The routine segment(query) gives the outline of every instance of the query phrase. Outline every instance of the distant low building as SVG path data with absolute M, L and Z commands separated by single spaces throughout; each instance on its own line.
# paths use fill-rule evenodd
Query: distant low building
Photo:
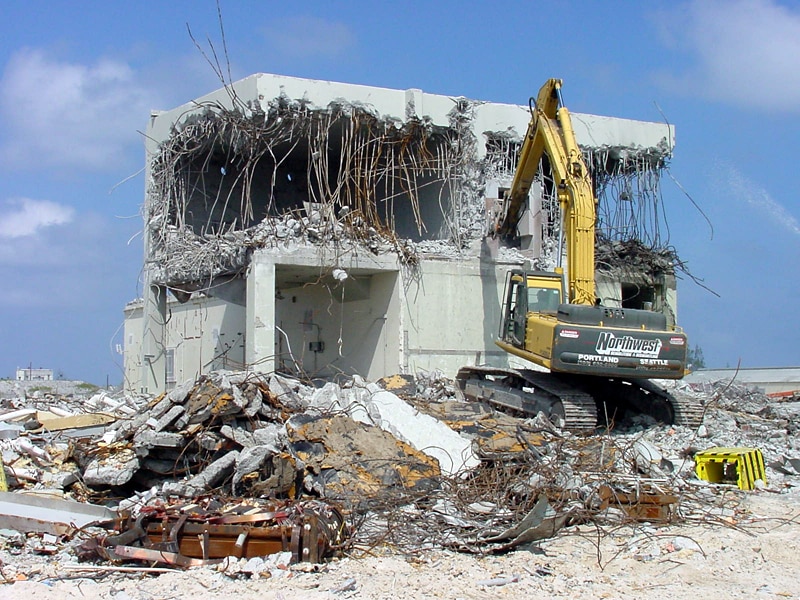
M 17 381 L 53 381 L 53 369 L 36 368 L 17 368 L 15 377 Z
M 695 386 L 722 381 L 731 381 L 755 388 L 767 394 L 780 394 L 794 392 L 800 390 L 800 367 L 777 367 L 773 368 L 744 368 L 708 369 L 698 370 L 687 376 L 684 380 L 691 385 Z

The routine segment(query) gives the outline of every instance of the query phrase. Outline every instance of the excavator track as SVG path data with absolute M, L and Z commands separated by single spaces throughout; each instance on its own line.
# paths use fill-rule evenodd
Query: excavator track
M 559 426 L 574 433 L 587 434 L 593 432 L 597 425 L 597 412 L 595 400 L 591 395 L 546 373 L 523 369 L 509 369 L 490 367 L 463 367 L 458 373 L 456 380 L 467 399 L 474 401 L 484 401 L 502 410 L 518 413 L 533 417 L 541 411 Z
M 699 427 L 703 420 L 705 409 L 703 405 L 695 398 L 681 393 L 671 394 L 661 387 L 649 380 L 637 381 L 637 385 L 642 389 L 655 394 L 671 407 L 672 415 L 671 424 L 680 425 L 695 428 Z
M 674 395 L 650 380 L 632 380 L 540 372 L 522 369 L 517 370 L 491 367 L 464 367 L 459 370 L 456 380 L 465 397 L 470 400 L 486 402 L 500 409 L 532 417 L 541 411 L 562 428 L 577 434 L 590 434 L 601 424 L 612 426 L 627 415 L 645 414 L 662 423 L 680 425 L 696 428 L 701 424 L 704 412 L 703 406 L 691 396 L 678 393 Z

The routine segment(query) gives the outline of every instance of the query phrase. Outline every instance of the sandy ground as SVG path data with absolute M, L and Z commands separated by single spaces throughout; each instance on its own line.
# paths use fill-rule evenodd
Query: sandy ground
M 800 542 L 800 491 L 780 495 L 769 491 L 739 492 L 741 510 L 732 525 L 708 524 L 712 519 L 658 528 L 647 526 L 607 528 L 601 536 L 593 525 L 570 527 L 532 549 L 499 556 L 480 557 L 441 551 L 420 553 L 416 556 L 376 555 L 360 558 L 345 558 L 314 567 L 308 565 L 276 570 L 273 577 L 228 576 L 209 567 L 157 575 L 84 572 L 71 570 L 51 559 L 39 566 L 25 565 L 29 580 L 0 585 L 0 600 L 77 598 L 84 599 L 144 600 L 182 598 L 204 598 L 248 600 L 339 598 L 447 598 L 451 599 L 544 597 L 588 599 L 601 598 L 671 599 L 800 598 L 798 546 Z M 6 577 L 16 569 L 8 562 L 1 568 Z

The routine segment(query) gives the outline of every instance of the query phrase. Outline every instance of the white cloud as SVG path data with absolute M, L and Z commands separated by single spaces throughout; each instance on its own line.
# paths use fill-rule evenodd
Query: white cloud
M 800 111 L 800 7 L 782 5 L 774 0 L 692 0 L 681 13 L 674 11 L 667 13 L 668 23 L 664 24 L 670 37 L 669 45 L 693 55 L 697 63 L 686 72 L 664 78 L 673 86 L 679 86 L 688 92 L 746 107 L 780 111 Z
M 17 237 L 0 236 L 0 273 L 14 284 L 0 289 L 0 308 L 70 308 L 108 310 L 109 299 L 113 298 L 113 306 L 119 306 L 137 295 L 137 271 L 141 266 L 141 245 L 128 246 L 124 243 L 132 234 L 133 223 L 125 220 L 111 219 L 88 211 L 73 214 L 67 226 L 44 226 L 39 228 L 36 234 Z M 4 228 L 0 231 L 5 232 L 6 219 L 0 218 Z
M 744 176 L 736 169 L 729 165 L 719 165 L 718 178 L 718 183 L 729 190 L 734 199 L 745 202 L 762 214 L 791 233 L 800 235 L 800 222 L 781 204 L 772 197 L 768 191 Z
M 27 198 L 17 198 L 5 202 L 5 206 L 0 211 L 0 238 L 17 238 L 35 235 L 40 230 L 47 227 L 69 223 L 73 218 L 74 210 L 70 207 L 46 200 L 35 200 Z
M 98 169 L 116 165 L 129 147 L 140 142 L 136 130 L 144 128 L 153 101 L 152 94 L 137 82 L 134 73 L 128 65 L 118 61 L 103 59 L 92 65 L 72 63 L 56 59 L 39 49 L 24 49 L 15 53 L 7 64 L 0 83 L 0 111 L 6 132 L 0 148 L 0 155 L 5 163 L 17 167 L 63 166 Z
M 267 41 L 274 49 L 283 54 L 303 58 L 330 58 L 340 56 L 354 44 L 355 37 L 347 25 L 310 16 L 299 16 L 284 20 L 268 27 L 265 32 Z

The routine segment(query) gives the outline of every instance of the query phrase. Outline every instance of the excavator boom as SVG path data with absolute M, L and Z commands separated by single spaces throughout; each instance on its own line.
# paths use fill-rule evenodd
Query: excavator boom
M 521 147 L 519 162 L 496 229 L 497 233 L 504 237 L 514 236 L 531 187 L 544 154 L 548 155 L 562 215 L 562 229 L 566 244 L 569 303 L 593 305 L 595 301 L 594 260 L 596 201 L 587 167 L 575 137 L 568 108 L 562 106 L 560 91 L 562 83 L 561 79 L 549 79 L 540 90 L 535 103 L 530 105 L 531 119 Z

